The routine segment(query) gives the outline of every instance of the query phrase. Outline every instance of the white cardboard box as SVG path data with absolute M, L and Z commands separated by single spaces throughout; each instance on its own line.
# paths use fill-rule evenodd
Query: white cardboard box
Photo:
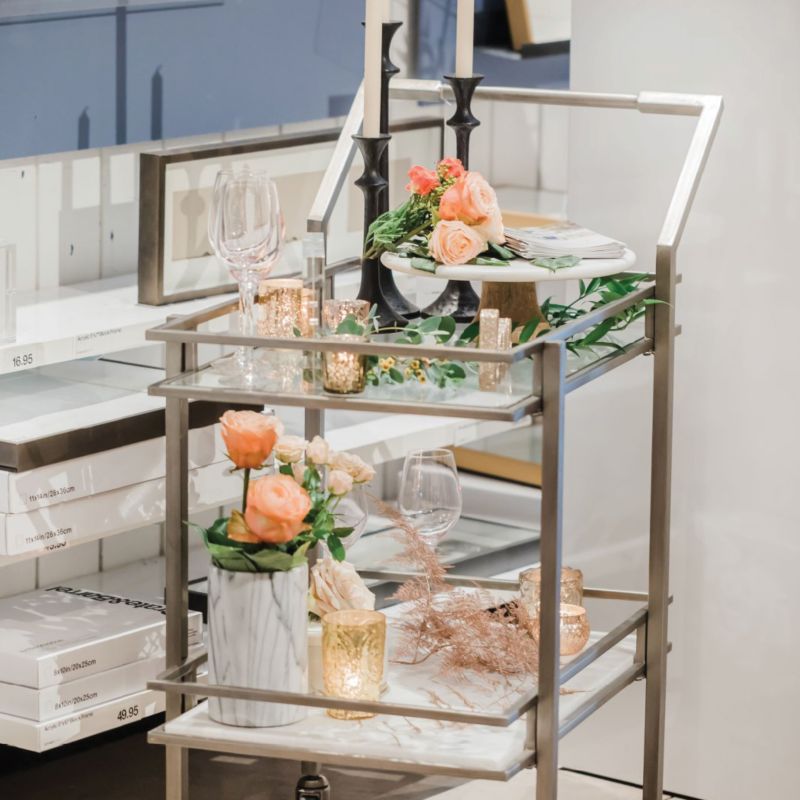
M 34 591 L 0 600 L 0 682 L 38 689 L 70 682 L 153 656 L 158 656 L 165 651 L 166 608 L 161 602 L 121 596 L 73 586 L 64 585 Z M 189 612 L 189 646 L 202 644 L 202 616 L 197 612 Z
M 160 478 L 165 475 L 165 438 L 161 437 L 22 472 L 0 471 L 0 513 L 21 513 L 99 494 L 130 485 Z M 189 431 L 189 468 L 202 467 L 225 460 L 225 449 L 217 424 Z
M 29 553 L 45 554 L 68 546 L 161 522 L 165 517 L 165 499 L 166 479 L 163 477 L 134 485 L 28 512 L 15 514 L 0 514 L 0 555 L 13 556 Z M 239 497 L 242 487 L 240 476 L 231 473 L 227 461 L 191 470 L 189 474 L 189 505 L 192 512 L 225 504 Z
M 72 714 L 145 689 L 148 681 L 154 679 L 165 667 L 165 652 L 161 650 L 140 660 L 111 669 L 40 689 L 0 682 L 0 715 L 10 715 L 38 722 L 47 721 L 66 714 Z M 190 657 L 200 653 L 201 648 L 195 647 L 190 652 Z
M 36 752 L 41 752 L 134 722 L 164 711 L 165 707 L 165 694 L 159 691 L 145 690 L 98 705 L 44 722 L 37 722 L 0 713 L 0 743 Z

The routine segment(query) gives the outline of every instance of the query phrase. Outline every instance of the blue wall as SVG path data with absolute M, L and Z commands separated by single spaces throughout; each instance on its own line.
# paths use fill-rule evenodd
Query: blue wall
M 0 158 L 191 135 L 319 118 L 345 111 L 361 78 L 363 58 L 363 0 L 228 0 L 184 9 L 142 11 L 0 25 Z

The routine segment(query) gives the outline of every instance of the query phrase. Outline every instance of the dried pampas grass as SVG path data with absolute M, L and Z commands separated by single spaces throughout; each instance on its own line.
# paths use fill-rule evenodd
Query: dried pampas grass
M 402 631 L 397 654 L 399 663 L 415 664 L 423 662 L 433 656 L 439 656 L 442 674 L 465 679 L 470 672 L 505 677 L 535 675 L 538 662 L 538 646 L 528 632 L 530 620 L 524 608 L 518 602 L 504 603 L 499 608 L 492 594 L 478 588 L 456 588 L 446 582 L 447 567 L 441 563 L 435 551 L 419 535 L 416 529 L 392 507 L 378 500 L 379 512 L 396 524 L 403 549 L 398 559 L 412 566 L 416 574 L 400 586 L 392 598 L 409 604 L 410 608 L 396 626 Z

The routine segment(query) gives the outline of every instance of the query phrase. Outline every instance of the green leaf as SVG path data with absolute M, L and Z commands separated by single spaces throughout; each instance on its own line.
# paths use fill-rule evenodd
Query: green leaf
M 543 321 L 538 318 L 532 318 L 524 327 L 519 338 L 519 343 L 522 344 L 526 343 L 530 340 L 534 333 L 541 323 Z
M 582 260 L 576 256 L 568 255 L 554 258 L 538 258 L 533 260 L 533 265 L 547 269 L 554 272 L 560 269 L 568 268 L 574 266 Z
M 363 336 L 365 332 L 364 326 L 360 324 L 354 315 L 349 314 L 340 322 L 335 331 L 337 335 L 346 335 Z
M 392 366 L 388 372 L 390 378 L 396 383 L 404 383 L 404 374 L 398 369 Z
M 287 464 L 281 464 L 279 468 L 279 473 L 284 475 L 293 476 L 294 475 L 293 470 L 291 465 Z
M 456 343 L 459 346 L 463 346 L 472 342 L 478 337 L 479 331 L 479 324 L 477 321 L 469 324 L 461 333 Z
M 492 250 L 504 260 L 512 260 L 515 258 L 515 254 L 509 249 L 501 245 L 493 243 L 490 243 L 489 246 L 491 250 Z
M 411 258 L 411 265 L 413 269 L 434 273 L 436 272 L 436 262 L 430 259 L 429 259 L 416 256 Z
M 470 263 L 480 266 L 493 266 L 500 267 L 509 266 L 509 261 L 507 260 L 484 256 L 479 256 Z
M 340 562 L 345 559 L 346 553 L 344 546 L 339 537 L 334 534 L 332 534 L 327 537 L 326 543 L 334 559 Z
M 435 316 L 426 318 L 419 323 L 415 328 L 421 333 L 431 333 L 440 329 L 439 328 L 443 318 L 438 316 Z
M 333 529 L 333 535 L 334 535 L 340 538 L 344 538 L 350 535 L 354 532 L 354 527 L 338 527 Z

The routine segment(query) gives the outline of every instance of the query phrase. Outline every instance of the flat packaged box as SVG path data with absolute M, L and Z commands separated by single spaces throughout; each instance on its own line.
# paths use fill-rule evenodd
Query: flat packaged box
M 97 359 L 50 366 L 0 376 L 0 469 L 22 472 L 161 437 L 165 434 L 164 399 L 147 395 L 148 386 L 164 378 L 164 370 Z M 203 401 L 189 403 L 189 428 L 200 428 L 215 424 L 227 408 L 251 408 L 255 407 Z
M 0 471 L 0 512 L 11 514 L 22 513 L 160 478 L 166 474 L 166 449 L 164 436 L 22 472 Z M 189 469 L 207 466 L 225 460 L 225 447 L 220 434 L 219 425 L 210 425 L 189 431 Z
M 39 753 L 119 727 L 161 713 L 165 710 L 165 692 L 144 690 L 85 709 L 42 722 L 38 722 L 0 713 L 0 744 L 11 746 Z
M 9 683 L 0 683 L 0 713 L 39 722 L 46 721 L 104 703 L 147 688 L 148 681 L 153 680 L 165 669 L 166 661 L 164 650 L 143 659 L 98 673 L 88 675 L 66 682 L 38 689 Z M 200 654 L 203 647 L 192 647 L 189 653 L 190 658 Z
M 166 650 L 166 608 L 161 602 L 115 595 L 75 586 L 61 585 L 0 599 L 0 682 L 38 689 L 59 685 L 161 654 Z M 189 646 L 198 646 L 203 642 L 202 616 L 196 612 L 189 612 Z
M 0 555 L 11 557 L 32 553 L 43 554 L 100 538 L 162 522 L 165 518 L 166 476 L 88 497 L 18 514 L 0 514 Z M 238 498 L 242 491 L 241 477 L 231 472 L 229 462 L 219 463 L 189 470 L 189 509 L 193 512 L 224 505 Z

